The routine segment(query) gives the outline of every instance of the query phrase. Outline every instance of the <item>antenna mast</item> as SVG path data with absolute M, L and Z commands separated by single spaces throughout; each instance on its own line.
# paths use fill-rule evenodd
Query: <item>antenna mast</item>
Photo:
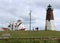
M 31 11 L 32 13 L 31 9 L 29 14 L 30 18 L 30 20 L 29 27 L 31 31 Z

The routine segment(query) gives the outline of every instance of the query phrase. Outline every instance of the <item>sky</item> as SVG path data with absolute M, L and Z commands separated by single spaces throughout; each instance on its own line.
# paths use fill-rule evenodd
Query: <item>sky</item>
M 56 30 L 60 31 L 60 0 L 0 0 L 0 27 L 7 27 L 9 24 L 14 22 L 18 20 L 18 19 L 22 20 L 23 23 L 27 29 L 28 31 L 29 29 L 29 13 L 31 9 L 32 11 L 31 15 L 32 17 L 31 16 L 32 20 L 31 23 L 32 21 L 32 29 L 36 27 L 39 27 L 40 30 L 44 30 L 45 28 L 45 23 L 46 19 L 45 21 L 46 17 L 46 13 L 47 7 L 50 3 L 53 9 L 54 17 L 54 22 Z

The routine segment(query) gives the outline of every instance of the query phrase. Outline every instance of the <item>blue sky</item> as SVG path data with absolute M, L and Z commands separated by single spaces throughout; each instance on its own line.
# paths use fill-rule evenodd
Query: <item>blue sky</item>
M 43 29 L 41 30 L 45 29 L 45 22 L 46 14 L 46 10 L 48 5 L 51 4 L 54 11 L 54 19 L 55 17 L 54 23 L 57 31 L 58 29 L 60 32 L 60 0 L 0 0 L 0 27 L 7 27 L 9 23 L 11 23 L 17 21 L 19 19 L 21 19 L 27 29 L 29 29 L 29 13 L 31 8 L 32 12 L 32 29 L 33 27 L 37 27 L 37 26 L 41 29 Z

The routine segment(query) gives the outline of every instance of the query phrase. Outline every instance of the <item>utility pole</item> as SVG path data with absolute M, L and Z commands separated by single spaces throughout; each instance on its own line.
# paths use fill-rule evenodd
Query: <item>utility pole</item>
M 30 20 L 29 27 L 31 31 L 31 11 L 32 13 L 31 9 L 29 13 L 30 19 Z

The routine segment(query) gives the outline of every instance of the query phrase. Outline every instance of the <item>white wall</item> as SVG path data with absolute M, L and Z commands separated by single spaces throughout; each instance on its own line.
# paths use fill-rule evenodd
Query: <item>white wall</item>
M 48 30 L 57 30 L 55 29 L 54 20 L 49 20 L 51 21 L 46 20 L 47 31 Z

